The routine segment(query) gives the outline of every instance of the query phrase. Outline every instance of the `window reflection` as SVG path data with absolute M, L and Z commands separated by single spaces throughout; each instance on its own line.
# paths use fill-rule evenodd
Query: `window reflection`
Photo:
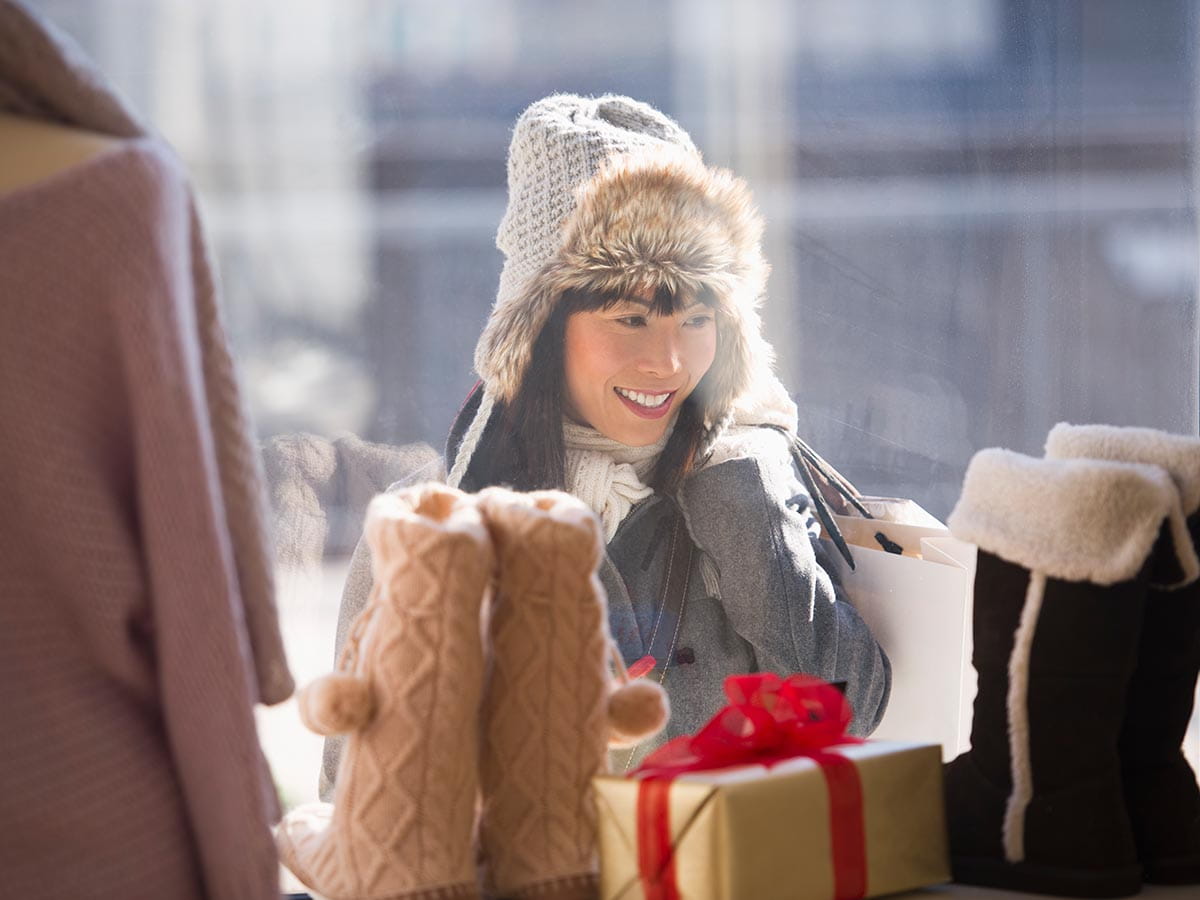
M 449 423 L 471 385 L 471 353 L 495 294 L 501 259 L 492 242 L 504 205 L 504 157 L 512 122 L 530 101 L 558 90 L 631 94 L 670 113 L 692 134 L 710 162 L 727 165 L 749 180 L 768 220 L 766 251 L 774 267 L 766 316 L 783 378 L 801 406 L 801 433 L 852 480 L 873 493 L 913 497 L 938 516 L 950 511 L 972 451 L 995 443 L 1037 454 L 1050 424 L 1063 419 L 1196 431 L 1198 401 L 1197 248 L 1195 221 L 1196 13 L 1185 0 L 1162 0 L 1152 14 L 1118 1 L 951 0 L 762 2 L 751 15 L 733 0 L 561 4 L 543 0 L 471 0 L 166 4 L 142 0 L 46 0 L 34 4 L 75 37 L 182 154 L 198 185 L 224 285 L 226 309 L 277 493 L 285 628 L 300 681 L 328 669 L 342 575 L 369 492 L 413 471 L 433 473 Z M 287 708 L 267 713 L 276 768 L 289 804 L 314 796 L 320 744 Z

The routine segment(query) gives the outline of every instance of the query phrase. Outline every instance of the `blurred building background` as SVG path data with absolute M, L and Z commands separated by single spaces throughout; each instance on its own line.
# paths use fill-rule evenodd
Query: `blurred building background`
M 349 434 L 383 445 L 440 445 L 472 382 L 471 353 L 495 295 L 501 258 L 492 241 L 505 204 L 505 153 L 512 123 L 527 104 L 554 91 L 627 93 L 661 107 L 691 132 L 709 162 L 729 166 L 750 181 L 767 217 L 767 251 L 774 268 L 765 316 L 783 377 L 800 405 L 802 434 L 866 492 L 913 497 L 941 518 L 951 510 L 970 454 L 992 444 L 1038 454 L 1048 428 L 1059 420 L 1139 425 L 1196 433 L 1200 390 L 1196 219 L 1199 12 L 1188 0 L 889 0 L 614 0 L 602 4 L 548 0 L 174 0 L 41 0 L 34 4 L 75 37 L 184 157 L 195 177 L 223 278 L 228 315 L 263 442 L 306 432 L 317 442 Z M 283 593 L 290 647 L 301 678 L 328 668 L 341 574 L 361 508 L 347 510 L 348 527 L 327 535 L 325 567 Z

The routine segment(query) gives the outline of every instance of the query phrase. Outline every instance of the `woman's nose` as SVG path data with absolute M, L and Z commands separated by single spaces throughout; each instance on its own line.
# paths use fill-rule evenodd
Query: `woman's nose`
M 676 375 L 681 369 L 683 364 L 679 342 L 674 328 L 658 331 L 647 336 L 647 340 L 641 356 L 640 367 L 643 372 L 656 378 L 666 378 Z

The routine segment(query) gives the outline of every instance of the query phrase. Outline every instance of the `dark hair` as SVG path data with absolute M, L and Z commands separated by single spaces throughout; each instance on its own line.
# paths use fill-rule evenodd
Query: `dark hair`
M 565 489 L 565 448 L 562 433 L 565 375 L 564 347 L 567 319 L 576 312 L 610 309 L 626 295 L 567 292 L 560 299 L 533 344 L 529 365 L 513 401 L 497 411 L 500 420 L 492 441 L 486 436 L 472 459 L 468 489 L 477 489 L 489 484 L 506 483 L 518 490 Z M 672 432 L 647 482 L 658 493 L 672 494 L 696 465 L 696 457 L 706 432 L 703 413 L 707 379 L 705 375 L 681 406 Z M 693 300 L 662 287 L 657 288 L 650 309 L 651 314 L 671 315 Z M 694 299 L 708 306 L 715 306 L 715 299 L 705 291 Z

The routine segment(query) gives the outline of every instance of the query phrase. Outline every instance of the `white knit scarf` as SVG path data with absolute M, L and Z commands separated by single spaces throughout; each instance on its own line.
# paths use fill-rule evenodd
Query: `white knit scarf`
M 563 431 L 566 453 L 565 478 L 568 491 L 585 503 L 601 518 L 607 543 L 613 539 L 622 521 L 637 502 L 653 494 L 653 489 L 644 484 L 643 479 L 649 475 L 670 434 L 670 428 L 656 444 L 640 447 L 632 447 L 608 438 L 590 427 L 564 420 Z

